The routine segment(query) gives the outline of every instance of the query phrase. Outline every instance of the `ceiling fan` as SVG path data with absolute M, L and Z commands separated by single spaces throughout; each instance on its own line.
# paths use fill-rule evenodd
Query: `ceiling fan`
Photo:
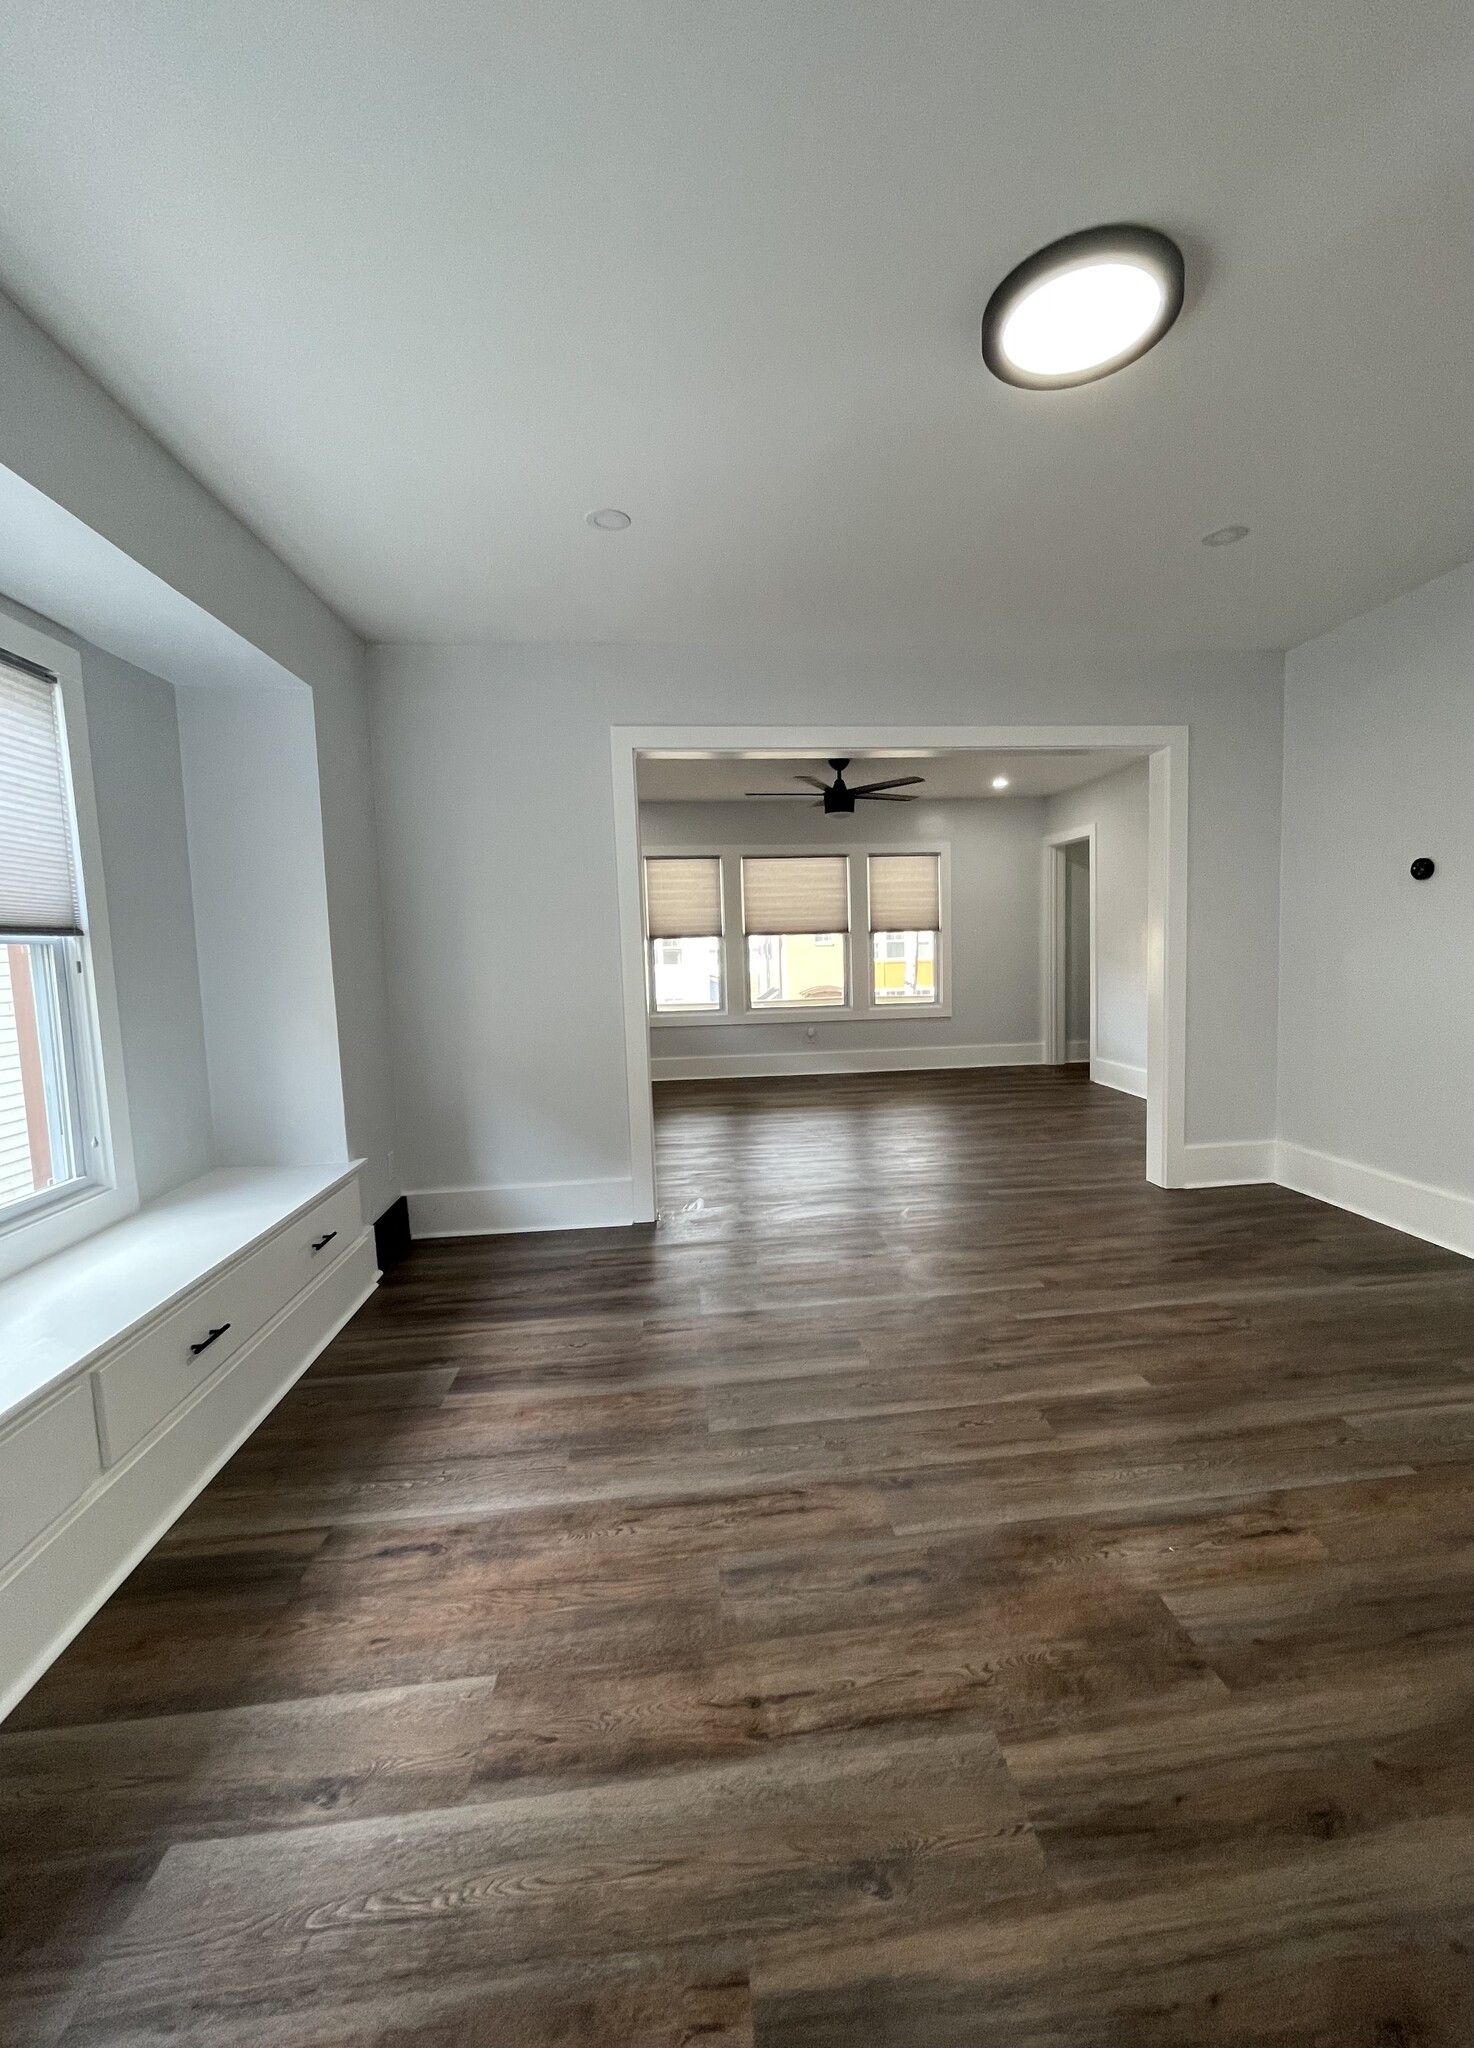
M 854 814 L 857 799 L 884 801 L 915 801 L 915 797 L 893 794 L 905 786 L 923 783 L 925 778 L 918 775 L 908 775 L 851 786 L 845 784 L 843 771 L 850 763 L 850 757 L 830 758 L 828 764 L 835 772 L 835 782 L 827 785 L 816 777 L 804 774 L 796 775 L 793 779 L 809 786 L 807 790 L 748 791 L 743 794 L 749 798 L 799 800 L 822 807 L 827 816 Z M 811 789 L 820 793 L 817 798 L 810 794 Z

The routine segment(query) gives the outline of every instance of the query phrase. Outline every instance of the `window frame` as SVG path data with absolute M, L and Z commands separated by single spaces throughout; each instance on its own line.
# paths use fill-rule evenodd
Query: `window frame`
M 80 657 L 73 647 L 25 622 L 0 603 L 0 650 L 56 677 L 72 807 L 75 855 L 83 912 L 83 933 L 64 943 L 68 974 L 67 1033 L 84 1174 L 59 1188 L 40 1191 L 0 1211 L 0 1279 L 21 1271 L 135 1212 L 138 1202 L 117 997 Z M 38 935 L 0 934 L 25 943 L 38 943 Z
M 720 963 L 721 999 L 718 1005 L 684 1009 L 659 1007 L 656 998 L 656 976 L 655 947 L 664 944 L 681 944 L 681 940 L 645 937 L 647 1005 L 651 1021 L 686 1023 L 701 1020 L 718 1021 L 727 1019 L 728 995 L 727 951 L 724 933 L 700 935 L 704 942 L 715 938 Z
M 701 1029 L 716 1026 L 778 1025 L 947 1020 L 951 1019 L 951 950 L 950 841 L 930 838 L 923 842 L 873 842 L 868 839 L 831 844 L 817 838 L 804 844 L 739 841 L 641 844 L 642 941 L 645 949 L 646 1006 L 648 1023 L 658 1029 Z M 846 1000 L 844 1005 L 768 1004 L 754 1008 L 749 991 L 747 934 L 743 928 L 741 860 L 745 857 L 811 857 L 825 853 L 847 859 L 849 931 L 846 937 Z M 721 939 L 724 1007 L 721 1012 L 658 1012 L 653 1009 L 651 940 L 643 910 L 646 858 L 705 857 L 720 860 L 723 920 Z M 934 854 L 939 861 L 938 1001 L 924 1005 L 879 1004 L 874 1001 L 869 922 L 869 857 L 901 853 Z M 865 974 L 858 972 L 856 935 L 863 937 Z
M 743 1015 L 750 1020 L 792 1021 L 802 1017 L 822 1021 L 854 1019 L 860 1012 L 856 1002 L 853 943 L 857 910 L 864 907 L 863 896 L 857 904 L 854 847 L 825 846 L 822 842 L 798 848 L 744 847 L 737 860 L 738 930 L 741 941 Z M 839 858 L 846 862 L 847 930 L 832 935 L 840 939 L 843 958 L 843 1000 L 839 1003 L 770 1002 L 759 1006 L 752 998 L 750 938 L 762 936 L 798 937 L 814 934 L 747 934 L 743 909 L 743 864 L 744 859 Z
M 851 1018 L 855 1016 L 852 931 L 829 934 L 742 934 L 742 956 L 744 1015 L 752 1019 Z M 772 1001 L 759 1004 L 753 1000 L 751 981 L 752 977 L 751 942 L 755 938 L 770 937 L 789 938 L 831 936 L 839 940 L 843 958 L 843 998 L 841 1002 Z
M 681 1024 L 728 1022 L 731 980 L 727 940 L 726 862 L 719 851 L 706 848 L 640 848 L 640 874 L 647 1019 L 652 1023 Z M 722 930 L 704 937 L 715 937 L 718 943 L 721 972 L 722 995 L 720 1007 L 695 1010 L 662 1010 L 657 1007 L 655 997 L 655 946 L 662 942 L 649 934 L 648 881 L 648 862 L 663 858 L 716 859 L 718 863 L 718 883 Z
M 867 958 L 867 995 L 869 1014 L 890 1019 L 950 1015 L 950 898 L 949 845 L 896 845 L 867 848 L 864 854 Z M 869 862 L 874 857 L 935 854 L 938 859 L 938 924 L 934 964 L 935 993 L 930 1001 L 880 1002 L 875 999 L 875 971 L 874 940 L 877 934 L 869 929 Z

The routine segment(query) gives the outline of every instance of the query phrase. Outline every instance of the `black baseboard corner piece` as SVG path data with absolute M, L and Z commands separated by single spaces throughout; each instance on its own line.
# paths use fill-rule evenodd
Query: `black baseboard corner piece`
M 407 1199 L 401 1194 L 374 1223 L 374 1230 L 377 1262 L 381 1271 L 386 1271 L 407 1256 L 411 1248 L 411 1240 Z

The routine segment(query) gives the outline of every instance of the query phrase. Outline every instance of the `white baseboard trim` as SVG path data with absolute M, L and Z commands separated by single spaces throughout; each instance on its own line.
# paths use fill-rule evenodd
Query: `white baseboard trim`
M 1038 1041 L 973 1045 L 938 1045 L 841 1049 L 788 1050 L 780 1052 L 653 1057 L 650 1063 L 653 1081 L 797 1076 L 811 1074 L 842 1074 L 1028 1065 L 1042 1064 L 1044 1048 Z
M 1147 1092 L 1147 1068 L 1106 1059 L 1097 1055 L 1091 1066 L 1091 1081 L 1145 1099 Z
M 1275 1179 L 1275 1142 L 1270 1139 L 1247 1141 L 1186 1143 L 1182 1151 L 1183 1185 L 1192 1188 L 1204 1188 L 1272 1183 Z
M 1076 1039 L 1067 1041 L 1066 1054 L 1066 1063 L 1079 1063 L 1087 1061 L 1089 1057 L 1089 1043 L 1087 1039 Z
M 1274 1183 L 1464 1255 L 1474 1258 L 1474 1198 L 1436 1187 L 1285 1141 L 1263 1140 L 1188 1144 L 1182 1149 L 1183 1186 L 1201 1188 Z
M 628 1177 L 506 1184 L 479 1187 L 427 1189 L 407 1192 L 411 1236 L 416 1239 L 628 1226 L 634 1215 L 632 1181 Z
M 1275 1178 L 1287 1188 L 1334 1205 L 1468 1257 L 1474 1257 L 1474 1197 L 1433 1186 L 1282 1140 L 1276 1146 Z

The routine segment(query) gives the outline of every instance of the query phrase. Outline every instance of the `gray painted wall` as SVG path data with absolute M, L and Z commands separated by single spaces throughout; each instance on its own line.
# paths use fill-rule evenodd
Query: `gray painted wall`
M 333 1163 L 348 1157 L 334 994 L 312 699 L 307 691 L 292 689 L 188 689 L 178 692 L 179 730 L 204 1025 L 216 1154 L 225 1163 L 247 1166 Z
M 146 1201 L 199 1175 L 212 1164 L 212 1130 L 175 693 L 171 685 L 80 642 L 95 790 L 139 1198 Z
M 1458 569 L 1291 652 L 1286 658 L 1282 910 L 1280 959 L 1279 1134 L 1292 1143 L 1455 1192 L 1474 1193 L 1474 1073 L 1469 1044 L 1474 1012 L 1474 565 Z M 1436 874 L 1423 884 L 1409 878 L 1410 861 L 1423 853 L 1435 858 Z
M 853 847 L 948 843 L 950 850 L 952 943 L 942 971 L 952 1014 L 827 1022 L 817 1015 L 799 1020 L 760 1019 L 724 1025 L 652 1025 L 652 1053 L 658 1058 L 915 1046 L 942 1048 L 1039 1041 L 1042 802 L 1003 798 L 993 802 L 965 801 L 861 806 L 853 818 L 828 818 L 803 806 L 734 803 L 641 805 L 642 843 L 649 848 L 711 845 Z M 865 973 L 866 934 L 851 941 L 856 972 Z
M 400 1191 L 394 1161 L 388 1022 L 365 691 L 365 653 L 361 642 L 307 586 L 9 300 L 0 295 L 0 462 L 145 568 L 266 653 L 310 687 L 315 721 L 334 993 L 350 1151 L 364 1158 L 363 1188 L 367 1213 L 375 1215 Z
M 409 1188 L 480 1187 L 628 1175 L 630 1160 L 613 837 L 610 725 L 849 721 L 886 724 L 1189 724 L 1191 767 L 1188 905 L 1186 1130 L 1189 1140 L 1260 1138 L 1273 1132 L 1281 760 L 1281 663 L 1278 655 L 1158 657 L 1011 644 L 1001 634 L 984 655 L 760 654 L 673 647 L 387 647 L 371 651 L 375 753 L 403 1183 Z
M 1096 825 L 1097 1056 L 1144 1070 L 1147 1056 L 1147 872 L 1149 768 L 1144 761 L 1097 781 L 1048 800 L 1046 829 L 1051 833 Z M 1250 956 L 1264 972 L 1262 931 L 1256 930 Z M 1273 1013 L 1273 975 L 1269 974 L 1262 991 Z M 1191 1092 L 1193 1008 L 1189 1004 L 1189 1071 Z M 1260 1135 L 1272 1133 L 1272 1107 L 1261 1108 L 1266 1120 Z M 1190 804 L 1197 796 L 1195 761 L 1190 770 Z M 1207 1136 L 1190 1125 L 1189 1137 Z

